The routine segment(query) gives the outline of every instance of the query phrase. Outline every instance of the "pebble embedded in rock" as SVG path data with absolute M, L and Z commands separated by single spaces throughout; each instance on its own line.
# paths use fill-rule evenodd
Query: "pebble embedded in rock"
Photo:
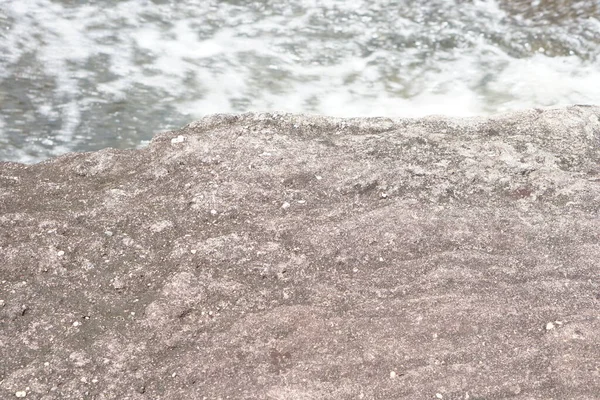
M 26 391 L 18 391 L 14 393 L 17 398 L 22 398 L 26 397 L 27 394 Z

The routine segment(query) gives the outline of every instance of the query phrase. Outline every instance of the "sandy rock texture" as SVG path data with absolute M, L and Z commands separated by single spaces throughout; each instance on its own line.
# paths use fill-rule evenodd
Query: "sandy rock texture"
M 0 162 L 0 398 L 60 399 L 600 399 L 600 107 L 576 106 L 557 110 L 531 110 L 484 119 L 340 119 L 283 114 L 222 115 L 209 117 L 176 131 L 158 135 L 146 149 L 69 154 L 34 166 Z

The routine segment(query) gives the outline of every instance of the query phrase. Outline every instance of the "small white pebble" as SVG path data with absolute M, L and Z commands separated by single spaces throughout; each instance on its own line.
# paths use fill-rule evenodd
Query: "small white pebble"
M 110 237 L 113 236 L 113 232 L 111 231 L 105 231 L 104 233 L 105 235 Z
M 178 375 L 175 373 L 173 373 L 172 376 L 174 378 Z
M 0 300 L 0 307 L 4 307 L 5 303 L 5 301 L 4 300 Z
M 395 379 L 396 377 L 396 373 L 395 371 L 391 371 L 390 373 L 390 377 L 391 379 Z
M 93 383 L 97 383 L 98 381 L 98 379 L 94 378 L 94 380 L 93 378 L 91 382 Z
M 17 398 L 22 398 L 26 397 L 27 393 L 24 391 L 18 391 L 14 393 Z
M 61 257 L 65 254 L 65 252 L 61 250 L 62 251 L 58 251 L 57 254 L 60 258 Z
M 281 208 L 286 209 L 288 209 L 290 207 L 290 203 L 286 202 L 284 202 L 281 207 Z
M 196 254 L 197 250 L 193 249 L 189 252 L 191 252 L 191 254 Z
M 298 203 L 301 204 L 305 204 L 306 202 L 306 200 L 298 200 Z
M 78 321 L 76 321 L 71 324 L 75 327 L 79 326 L 81 323 Z
M 49 362 L 44 362 L 44 366 L 48 367 L 50 365 Z
M 382 262 L 384 261 L 383 257 L 379 257 L 379 261 Z
M 386 193 L 381 193 L 381 197 L 383 198 L 387 198 L 388 196 L 388 194 Z
M 185 137 L 181 135 L 180 135 L 175 138 L 173 138 L 171 139 L 171 143 L 181 143 L 185 141 Z
M 436 398 L 441 399 L 443 398 L 443 395 L 440 393 L 436 393 Z
M 217 211 L 213 209 L 210 211 L 211 215 L 217 215 Z
M 322 176 L 317 175 L 316 178 L 318 180 L 322 180 Z
M 550 330 L 554 329 L 555 327 L 555 325 L 551 322 L 550 322 L 546 324 L 545 329 L 549 331 Z

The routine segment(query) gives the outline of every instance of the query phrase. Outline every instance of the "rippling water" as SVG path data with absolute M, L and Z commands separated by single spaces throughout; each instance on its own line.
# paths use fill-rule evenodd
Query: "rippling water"
M 116 1 L 50 0 L 0 0 L 0 160 L 34 162 L 69 151 L 86 151 L 109 147 L 125 148 L 140 146 L 157 132 L 179 127 L 206 114 L 273 110 L 346 116 L 420 116 L 428 114 L 483 115 L 521 108 L 600 102 L 600 0 L 528 0 L 254 0 Z

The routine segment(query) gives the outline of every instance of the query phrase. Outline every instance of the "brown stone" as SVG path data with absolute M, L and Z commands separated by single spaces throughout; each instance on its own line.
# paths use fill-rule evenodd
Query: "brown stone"
M 0 398 L 12 398 L 16 392 L 27 390 L 27 398 L 146 399 L 505 399 L 592 399 L 600 394 L 600 219 L 600 108 L 579 106 L 555 110 L 532 110 L 484 119 L 343 119 L 274 114 L 208 117 L 177 131 L 158 135 L 146 149 L 70 154 L 35 165 L 0 163 L 0 373 Z

